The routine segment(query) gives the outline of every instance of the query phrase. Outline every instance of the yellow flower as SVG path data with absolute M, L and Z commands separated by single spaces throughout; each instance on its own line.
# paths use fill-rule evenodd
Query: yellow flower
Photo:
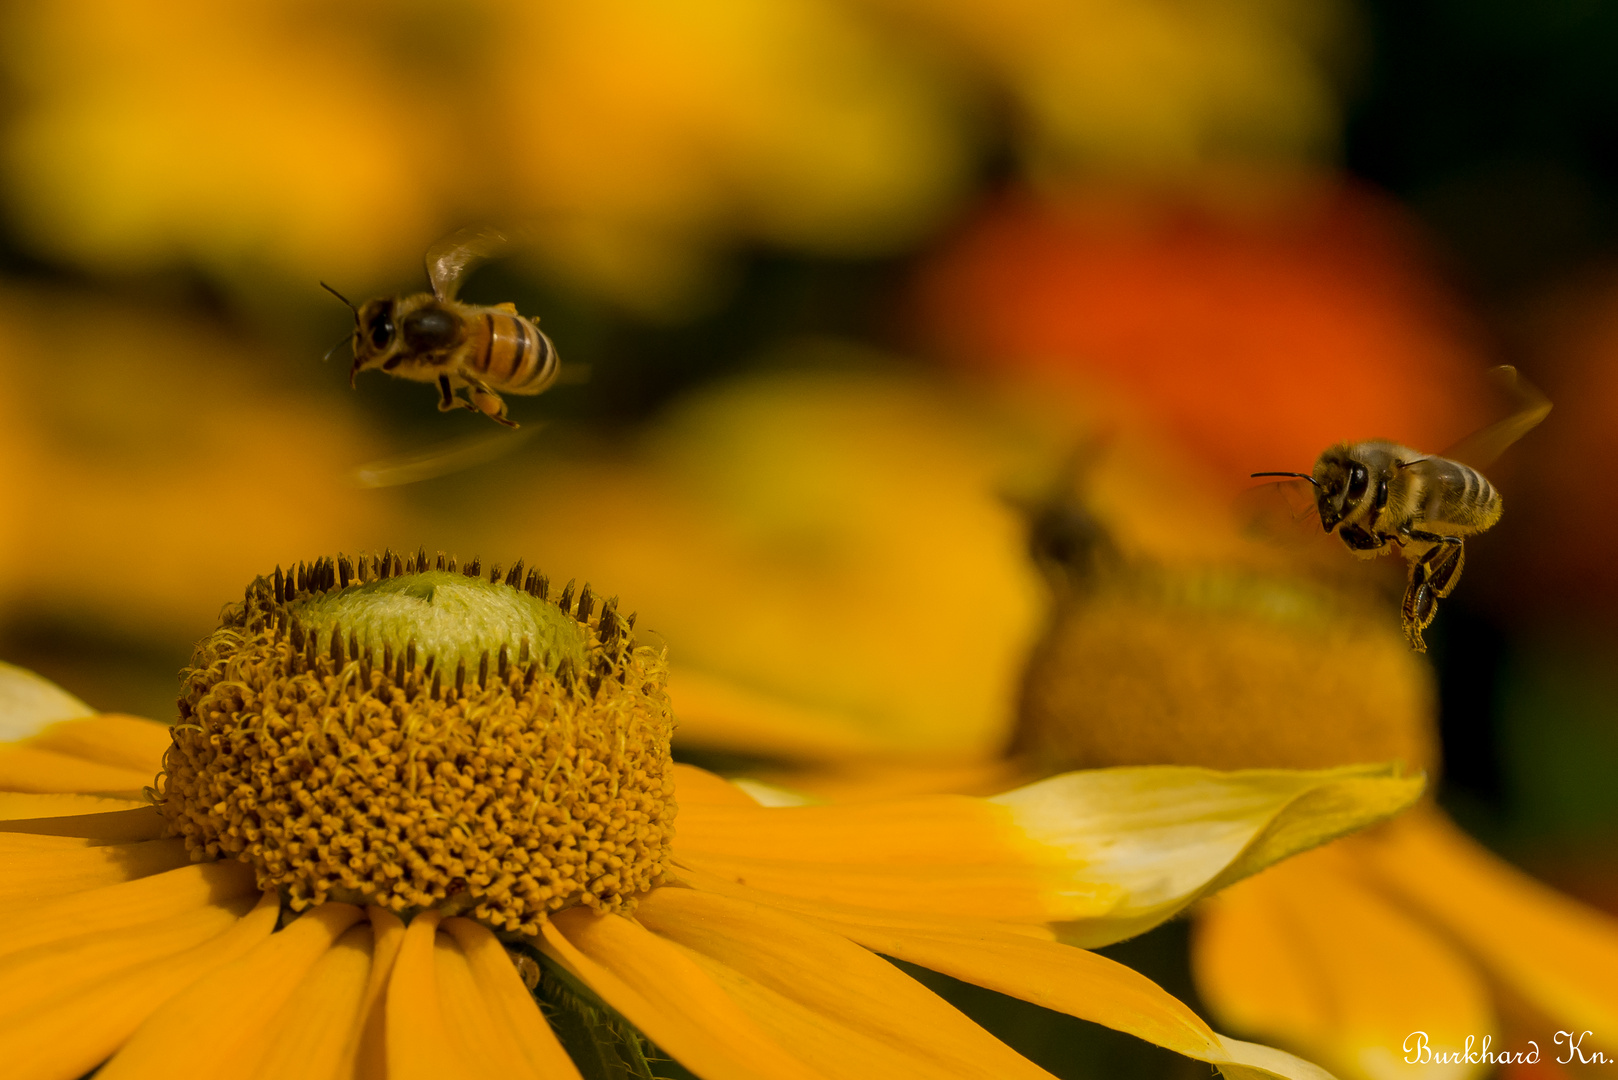
M 574 503 L 561 483 L 545 513 L 588 522 L 587 507 L 614 506 L 617 544 L 594 548 L 595 573 L 631 567 L 648 554 L 677 566 L 688 543 L 740 568 L 777 550 L 780 535 L 833 537 L 838 558 L 799 571 L 804 588 L 759 590 L 746 613 L 710 600 L 701 584 L 665 577 L 655 620 L 700 643 L 673 672 L 692 749 L 753 755 L 745 774 L 850 803 L 925 791 L 983 792 L 1021 777 L 1077 768 L 1156 765 L 1313 768 L 1394 759 L 1430 769 L 1439 757 L 1432 677 L 1400 641 L 1396 616 L 1305 580 L 1246 546 L 1194 466 L 1155 450 L 1121 424 L 1085 479 L 1078 521 L 1097 529 L 1127 572 L 1102 574 L 1067 603 L 1032 655 L 1021 643 L 1037 636 L 1035 608 L 1016 593 L 1029 562 L 1007 507 L 997 507 L 990 477 L 1016 464 L 1004 441 L 985 436 L 984 399 L 960 407 L 946 391 L 891 377 L 829 375 L 757 378 L 685 406 L 667 424 L 642 469 L 683 499 L 637 500 L 598 486 Z M 1193 960 L 1204 1000 L 1231 1027 L 1277 1042 L 1349 1076 L 1377 1080 L 1402 1067 L 1407 1037 L 1424 1030 L 1432 1047 L 1452 1051 L 1490 1035 L 1494 1049 L 1526 1050 L 1531 1036 L 1545 1053 L 1555 1030 L 1594 1031 L 1586 1045 L 1618 1037 L 1618 923 L 1535 882 L 1478 845 L 1429 806 L 1374 831 L 1289 862 L 1223 894 L 1199 913 Z M 754 643 L 732 629 L 822 619 L 855 643 L 887 625 L 918 628 L 903 650 L 824 649 L 810 665 L 788 652 L 762 673 L 744 665 Z M 939 586 L 860 605 L 842 591 L 877 567 L 929 557 L 945 549 L 950 569 L 919 576 Z M 934 700 L 955 702 L 911 723 L 902 702 L 828 692 L 827 687 L 875 685 L 893 669 L 923 672 Z M 723 539 L 670 526 L 695 514 L 747 524 Z M 975 603 L 982 635 L 965 634 L 950 614 Z M 792 448 L 830 444 L 845 453 L 812 460 Z M 647 483 L 624 468 L 619 492 Z M 590 544 L 589 538 L 549 537 L 555 547 Z M 1034 656 L 1020 693 L 1014 667 Z M 1501 1030 L 1525 1005 L 1531 1018 Z
M 167 0 L 132 11 L 108 0 L 66 0 L 16 13 L 0 67 L 17 92 L 0 136 L 13 224 L 37 251 L 104 272 L 190 264 L 239 286 L 264 276 L 377 283 L 398 276 L 456 219 L 539 220 L 551 271 L 643 307 L 682 310 L 700 295 L 710 254 L 746 241 L 845 257 L 907 250 L 948 222 L 974 180 L 976 158 L 1003 142 L 983 129 L 1005 104 L 1018 113 L 1004 134 L 1040 176 L 1113 169 L 1172 176 L 1217 160 L 1287 160 L 1331 147 L 1337 110 L 1321 59 L 1341 34 L 1335 4 L 1054 2 L 983 6 L 944 1 L 690 0 L 676 9 L 603 0 L 587 5 L 489 0 L 380 6 L 354 0 L 319 5 L 273 0 L 230 6 Z
M 1119 1029 L 1244 1076 L 1322 1077 L 1320 1070 L 1278 1051 L 1221 1037 L 1143 976 L 1065 941 L 1099 944 L 1137 931 L 1267 864 L 1402 809 L 1420 794 L 1422 779 L 1371 766 L 1314 772 L 1126 769 L 1061 776 L 990 799 L 939 796 L 860 807 L 759 805 L 741 788 L 671 760 L 661 652 L 633 642 L 632 622 L 570 583 L 554 601 L 543 577 L 384 557 L 326 560 L 254 582 L 185 672 L 180 721 L 171 728 L 127 716 L 97 715 L 62 691 L 14 667 L 0 670 L 0 781 L 0 914 L 0 1054 L 17 1078 L 196 1076 L 578 1077 L 568 1052 L 667 1053 L 701 1077 L 1047 1076 L 875 953 L 893 956 Z M 155 806 L 137 794 L 161 765 Z

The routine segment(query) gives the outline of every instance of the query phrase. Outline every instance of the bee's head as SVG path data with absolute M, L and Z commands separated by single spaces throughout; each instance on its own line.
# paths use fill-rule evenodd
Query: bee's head
M 383 298 L 369 301 L 357 309 L 353 343 L 354 361 L 351 370 L 351 387 L 358 372 L 376 367 L 387 369 L 399 356 L 400 338 L 394 320 L 395 299 Z
M 1349 445 L 1341 444 L 1325 450 L 1314 467 L 1312 479 L 1316 486 L 1316 502 L 1322 525 L 1326 532 L 1331 533 L 1365 496 L 1369 488 L 1370 472 L 1366 464 L 1353 456 Z

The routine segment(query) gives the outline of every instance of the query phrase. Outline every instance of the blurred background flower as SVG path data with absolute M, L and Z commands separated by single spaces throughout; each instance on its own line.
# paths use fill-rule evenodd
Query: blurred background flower
M 0 654 L 51 676 L 99 708 L 167 716 L 175 671 L 246 573 L 337 549 L 434 546 L 542 566 L 644 604 L 640 624 L 670 643 L 687 754 L 844 793 L 879 783 L 964 788 L 1010 768 L 1030 658 L 1095 689 L 1057 637 L 1116 683 L 1146 685 L 1083 643 L 1116 642 L 1108 612 L 1179 634 L 1187 596 L 1220 613 L 1198 647 L 1163 650 L 1153 686 L 1204 685 L 1226 618 L 1317 587 L 1352 597 L 1333 644 L 1291 640 L 1304 684 L 1357 647 L 1382 656 L 1376 612 L 1399 569 L 1254 543 L 1230 505 L 1254 469 L 1305 469 L 1328 442 L 1386 435 L 1434 452 L 1500 412 L 1480 373 L 1514 362 L 1558 403 L 1552 418 L 1489 470 L 1510 510 L 1469 552 L 1466 579 L 1437 616 L 1428 661 L 1386 651 L 1394 696 L 1340 678 L 1442 773 L 1439 802 L 1489 847 L 1589 903 L 1617 912 L 1618 692 L 1610 672 L 1618 621 L 1605 477 L 1614 458 L 1618 165 L 1607 150 L 1618 115 L 1610 74 L 1618 13 L 1601 7 L 1279 0 L 966 4 L 945 0 L 702 0 L 675 8 L 472 0 L 12 3 L 0 22 Z M 439 415 L 426 389 L 370 375 L 355 394 L 320 356 L 352 323 L 318 280 L 360 297 L 422 287 L 420 253 L 454 227 L 485 222 L 523 231 L 523 249 L 472 274 L 465 296 L 538 315 L 576 376 L 536 400 L 515 400 L 516 438 L 469 414 Z M 944 990 L 1031 1056 L 1063 1076 L 1173 1074 L 1172 1060 L 957 986 Z M 1113 582 L 1052 636 L 1053 604 L 1026 544 L 1030 517 L 1055 506 L 1071 553 L 1157 569 Z M 1193 1002 L 1183 923 L 1113 949 Z M 1245 682 L 1275 732 L 1303 722 L 1269 652 Z M 412 484 L 399 461 L 460 463 Z M 1111 689 L 1090 702 L 1161 708 Z

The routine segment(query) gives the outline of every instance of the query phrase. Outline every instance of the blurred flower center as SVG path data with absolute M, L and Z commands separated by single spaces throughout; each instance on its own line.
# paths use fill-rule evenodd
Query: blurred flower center
M 594 619 L 589 585 L 575 598 L 571 582 L 553 602 L 544 576 L 494 568 L 484 581 L 475 562 L 461 572 L 441 555 L 430 570 L 425 554 L 404 562 L 389 554 L 367 560 L 323 559 L 288 576 L 259 577 L 193 655 L 159 789 L 163 811 L 196 860 L 235 857 L 256 867 L 261 888 L 276 888 L 295 910 L 331 900 L 380 905 L 401 913 L 430 909 L 473 917 L 496 929 L 536 934 L 544 914 L 575 905 L 621 912 L 661 879 L 673 832 L 672 727 L 662 655 L 635 644 L 611 600 Z
M 1372 595 L 1331 587 L 1283 569 L 1175 565 L 1096 553 L 1086 532 L 1065 547 L 1035 530 L 1036 553 L 1058 594 L 1053 617 L 1025 672 L 1014 749 L 1032 757 L 1043 770 L 1167 764 L 1195 765 L 1218 769 L 1313 768 L 1392 761 L 1432 772 L 1438 765 L 1435 695 L 1430 672 L 1402 641 L 1394 613 Z M 1070 515 L 1088 527 L 1102 528 L 1092 516 L 1075 508 Z

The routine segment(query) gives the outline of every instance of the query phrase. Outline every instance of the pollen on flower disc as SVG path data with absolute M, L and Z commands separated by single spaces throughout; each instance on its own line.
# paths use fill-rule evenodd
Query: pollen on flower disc
M 158 784 L 162 811 L 197 859 L 236 858 L 255 866 L 261 887 L 278 889 L 295 910 L 332 900 L 468 915 L 500 930 L 536 933 L 544 913 L 575 905 L 622 911 L 661 879 L 673 831 L 672 726 L 662 654 L 632 642 L 631 625 L 609 600 L 596 617 L 589 587 L 551 599 L 546 579 L 536 573 L 480 576 L 476 561 L 459 573 L 453 560 L 399 559 L 390 553 L 354 564 L 341 556 L 255 580 L 212 635 L 199 644 L 183 679 L 180 715 Z
M 1061 606 L 1025 670 L 1014 749 L 1050 770 L 1165 764 L 1195 765 L 1219 769 L 1312 768 L 1394 761 L 1432 772 L 1438 767 L 1435 697 L 1430 674 L 1405 643 L 1393 613 L 1347 603 L 1331 594 L 1279 579 L 1163 572 L 1116 575 Z

